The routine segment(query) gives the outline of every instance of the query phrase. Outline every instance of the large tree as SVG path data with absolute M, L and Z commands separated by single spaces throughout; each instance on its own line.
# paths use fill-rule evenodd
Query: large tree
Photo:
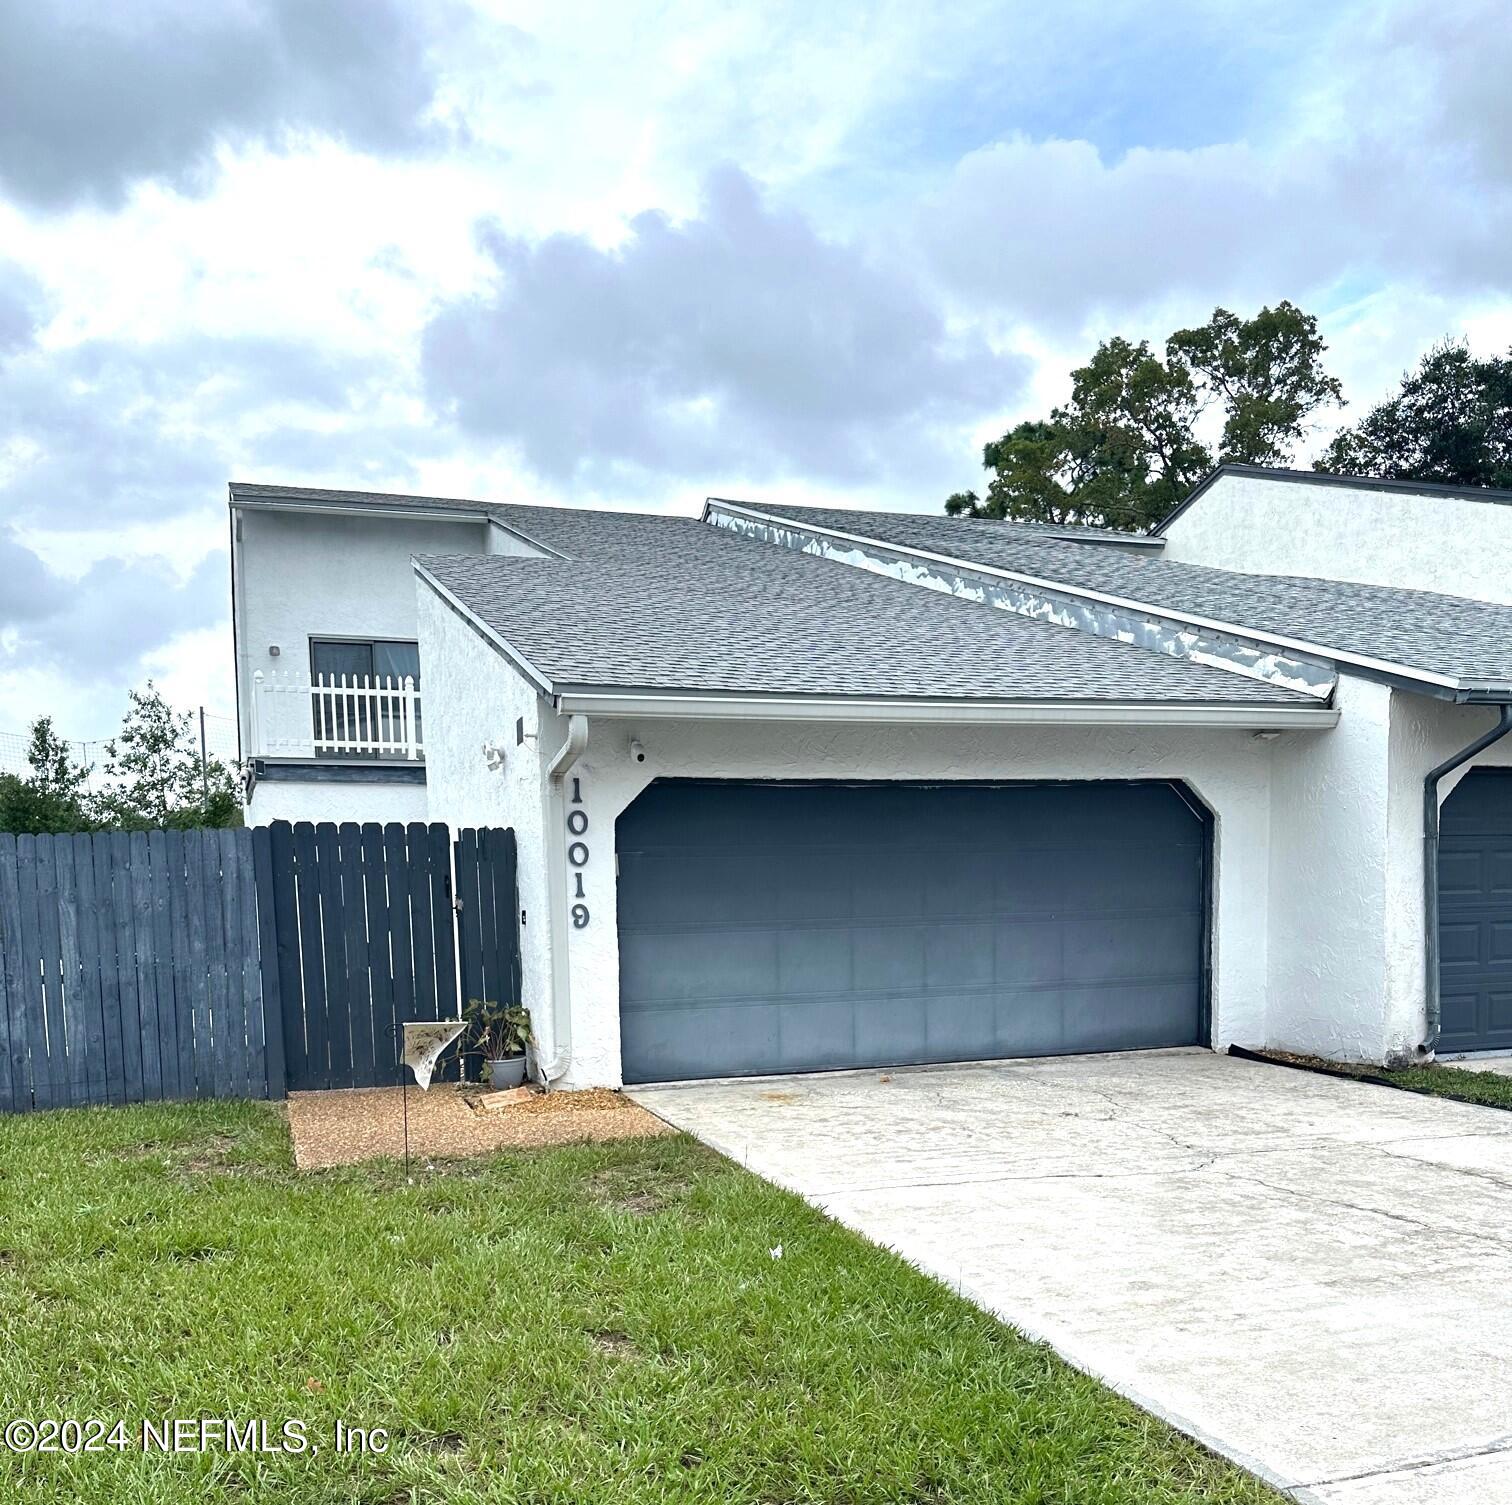
M 1359 423 L 1338 433 L 1316 465 L 1318 471 L 1477 486 L 1512 487 L 1512 350 L 1503 358 L 1475 359 L 1464 342 L 1445 341 L 1429 350 L 1415 371 L 1404 374 L 1399 393 L 1375 406 Z
M 242 823 L 233 770 L 214 758 L 203 763 L 191 715 L 175 711 L 149 679 L 145 689 L 130 691 L 130 704 L 119 736 L 106 743 L 105 787 L 96 807 L 101 823 L 117 829 L 224 827 Z
M 946 511 L 952 515 L 1020 519 L 1146 530 L 1178 503 L 1214 462 L 1213 452 L 1197 437 L 1198 420 L 1210 408 L 1221 404 L 1224 419 L 1217 460 L 1262 464 L 1282 464 L 1305 431 L 1309 416 L 1325 403 L 1342 403 L 1340 384 L 1322 369 L 1323 346 L 1314 317 L 1285 301 L 1246 320 L 1219 307 L 1205 326 L 1173 332 L 1158 356 L 1148 344 L 1116 337 L 1101 344 L 1087 365 L 1074 371 L 1071 400 L 1044 419 L 1023 422 L 983 448 L 983 464 L 993 475 L 983 496 L 969 490 L 947 498 Z
M 73 760 L 67 743 L 56 735 L 51 719 L 43 716 L 32 723 L 26 755 L 30 773 L 24 778 L 9 775 L 0 777 L 0 830 L 15 833 L 75 832 L 90 829 L 88 782 L 91 767 Z

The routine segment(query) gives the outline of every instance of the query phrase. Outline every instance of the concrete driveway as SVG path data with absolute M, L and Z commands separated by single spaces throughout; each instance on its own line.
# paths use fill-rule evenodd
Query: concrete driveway
M 1512 1505 L 1512 1114 L 1448 1103 L 1190 1050 L 635 1089 L 634 1096 L 655 1112 L 916 1264 L 1154 1411 L 1303 1499 L 1338 1505 Z

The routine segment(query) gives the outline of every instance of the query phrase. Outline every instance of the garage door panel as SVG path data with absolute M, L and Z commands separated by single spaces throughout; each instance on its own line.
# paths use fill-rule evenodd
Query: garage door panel
M 621 859 L 621 878 L 641 895 L 638 917 L 641 923 L 743 923 L 778 919 L 777 898 L 780 888 L 775 861 L 750 860 L 734 865 L 719 853 L 657 851 L 630 855 Z
M 1091 890 L 1104 900 L 1104 907 L 1111 909 L 1128 908 L 1131 904 L 1154 911 L 1175 909 L 1200 912 L 1201 894 L 1194 891 L 1191 879 L 1193 868 L 1201 859 L 1201 851 L 1190 846 L 1154 845 L 1125 852 L 1121 860 L 1114 858 L 1097 871 L 1099 881 L 1094 880 Z
M 892 918 L 914 918 L 921 913 L 924 902 L 924 875 L 917 863 L 901 860 L 897 852 L 881 857 L 853 848 L 846 851 L 828 853 L 822 865 L 816 864 L 816 870 L 824 873 L 838 886 L 848 889 L 852 896 L 852 913 L 857 920 L 874 920 Z
M 860 993 L 922 990 L 925 984 L 925 957 L 923 932 L 917 924 L 886 926 L 859 926 L 854 931 L 853 954 L 853 987 Z
M 1481 959 L 1482 926 L 1469 922 L 1443 924 L 1440 928 L 1440 955 L 1441 965 L 1448 966 L 1478 963 Z
M 629 1082 L 710 1076 L 708 1041 L 718 1039 L 730 1059 L 754 1063 L 742 1071 L 775 1071 L 782 1070 L 778 1018 L 773 1010 L 748 1004 L 639 1011 L 622 1017 L 622 1071 Z
M 1482 853 L 1477 849 L 1449 848 L 1446 843 L 1440 854 L 1440 894 L 1467 895 L 1481 895 L 1485 888 Z
M 770 997 L 778 993 L 778 935 L 774 929 L 718 928 L 705 930 L 687 929 L 653 931 L 621 938 L 621 988 L 653 1005 L 746 997 Z
M 811 861 L 796 861 L 793 853 L 787 853 L 780 872 L 771 879 L 774 891 L 773 912 L 779 921 L 804 923 L 831 920 L 849 921 L 856 916 L 853 885 L 847 881 L 838 881 L 843 875 L 836 872 L 834 865 Z
M 919 863 L 924 875 L 924 913 L 931 916 L 987 917 L 995 912 L 995 869 L 1000 861 L 989 852 L 960 852 L 948 857 L 942 863 L 936 853 L 931 853 Z
M 1512 895 L 1512 849 L 1500 843 L 1488 856 L 1487 890 L 1491 895 L 1503 900 Z
M 925 985 L 927 989 L 973 987 L 991 987 L 995 973 L 994 927 L 987 923 L 975 924 L 959 923 L 928 925 L 923 927 Z
M 1508 986 L 1498 989 L 1489 989 L 1487 995 L 1487 1024 L 1490 1031 L 1499 1035 L 1512 1035 L 1512 979 L 1508 979 Z
M 1487 962 L 1495 966 L 1504 967 L 1512 962 L 1512 917 L 1504 921 L 1493 921 L 1487 926 L 1488 946 Z
M 919 1008 L 916 995 L 878 995 L 857 998 L 854 1014 L 854 1037 L 857 1063 L 881 1065 L 906 1061 L 922 1063 L 930 1061 L 925 1012 Z
M 1055 988 L 1000 989 L 995 998 L 994 1021 L 998 1056 L 1038 1056 L 1064 1053 L 1066 1049 L 1066 1027 L 1063 989 Z
M 853 986 L 852 969 L 853 934 L 849 927 L 803 927 L 779 932 L 777 995 L 848 993 Z
M 1185 957 L 1193 955 L 1201 941 L 1201 916 L 1138 913 L 1131 915 L 1105 915 L 1068 921 L 1062 928 L 1064 951 L 1064 976 L 1069 983 L 1136 983 L 1160 979 Z
M 1477 1031 L 1477 1012 L 1478 998 L 1474 992 L 1441 991 L 1440 1004 L 1440 1040 L 1442 1049 L 1462 1048 L 1452 1042 L 1475 1038 Z
M 1064 997 L 1065 1041 L 1105 1040 L 1111 1043 L 1098 1048 L 1115 1050 L 1149 1048 L 1164 1044 L 1186 1026 L 1199 1004 L 1196 986 L 1163 983 L 1150 986 L 1118 989 L 1088 988 L 1067 991 Z
M 835 1000 L 780 1004 L 774 1010 L 778 1018 L 779 1051 L 776 1064 L 760 1069 L 786 1071 L 844 1068 L 855 1063 L 855 1006 L 849 998 Z
M 1061 982 L 1065 976 L 1064 949 L 1064 927 L 1061 922 L 1049 919 L 1007 920 L 994 928 L 994 976 L 1001 981 L 1029 985 Z
M 1439 1047 L 1441 1051 L 1502 1049 L 1512 1046 L 1512 853 L 1512 770 L 1475 768 L 1452 791 L 1442 806 L 1439 864 L 1440 1028 Z
M 625 1076 L 628 1081 L 963 1060 L 1196 1042 L 1202 1014 L 1204 828 L 1170 786 L 732 786 L 690 783 L 656 785 L 619 819 L 621 1010 Z
M 939 1062 L 992 1058 L 1004 1054 L 1000 1044 L 996 1020 L 995 996 L 991 989 L 931 990 L 922 1001 L 928 1062 Z

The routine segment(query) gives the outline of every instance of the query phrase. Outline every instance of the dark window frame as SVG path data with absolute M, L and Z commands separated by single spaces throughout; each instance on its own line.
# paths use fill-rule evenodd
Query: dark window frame
M 307 654 L 311 686 L 315 686 L 319 672 L 316 667 L 317 649 L 328 645 L 335 647 L 364 647 L 368 649 L 368 667 L 365 673 L 370 680 L 380 678 L 376 672 L 374 649 L 385 645 L 414 649 L 416 669 L 412 676 L 396 675 L 382 677 L 395 679 L 401 685 L 405 677 L 413 678 L 413 689 L 418 692 L 421 687 L 418 640 L 384 636 L 323 634 L 307 636 Z M 348 761 L 391 761 L 399 758 L 398 754 L 370 750 L 330 749 L 316 749 L 315 755 L 318 759 Z M 312 695 L 311 712 L 312 733 L 318 738 L 322 732 L 332 730 L 322 724 L 323 708 L 319 697 Z M 416 741 L 423 745 L 422 707 L 418 697 L 414 705 L 414 730 Z M 366 724 L 367 710 L 359 705 L 356 740 L 364 740 L 370 732 Z M 343 730 L 345 712 L 339 706 L 335 715 Z

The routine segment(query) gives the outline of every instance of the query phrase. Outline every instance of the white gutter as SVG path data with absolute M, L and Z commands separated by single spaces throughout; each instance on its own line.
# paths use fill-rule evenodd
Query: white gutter
M 1132 725 L 1254 729 L 1324 729 L 1337 725 L 1340 711 L 1332 707 L 1303 705 L 1056 702 L 886 699 L 859 697 L 805 697 L 622 693 L 606 690 L 575 690 L 559 693 L 554 700 L 560 712 L 616 718 L 669 718 L 847 722 L 905 724 L 1084 726 Z
M 546 851 L 550 893 L 548 906 L 551 944 L 553 1058 L 541 1068 L 548 1088 L 566 1072 L 572 1057 L 570 966 L 568 951 L 570 932 L 563 834 L 565 827 L 564 777 L 580 758 L 588 745 L 589 728 L 586 716 L 576 713 L 569 715 L 566 739 L 547 768 L 547 812 Z
M 722 511 L 780 527 L 840 541 L 861 548 L 884 551 L 957 570 L 1008 580 L 1045 591 L 1074 596 L 1106 605 L 1286 649 L 1330 661 L 1453 690 L 1471 688 L 1457 676 L 1444 675 L 1295 638 L 1027 573 L 938 553 L 862 534 L 856 534 L 730 502 L 708 503 L 705 514 Z

